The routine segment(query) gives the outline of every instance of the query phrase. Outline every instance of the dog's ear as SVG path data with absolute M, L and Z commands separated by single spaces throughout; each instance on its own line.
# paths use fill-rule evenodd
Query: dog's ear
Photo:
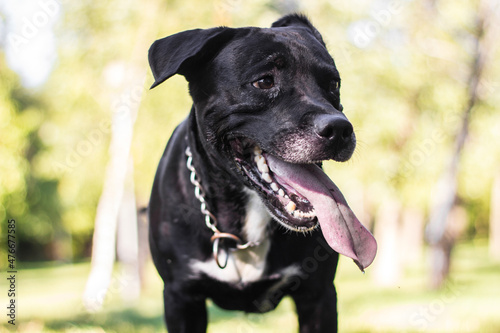
M 191 74 L 196 72 L 204 62 L 208 61 L 217 54 L 221 47 L 227 43 L 235 34 L 235 29 L 223 27 L 208 29 L 197 29 L 181 32 L 155 41 L 150 48 L 148 57 L 150 65 L 155 81 L 151 89 L 160 84 L 175 74 L 182 74 L 189 81 Z
M 314 37 L 320 41 L 322 45 L 326 47 L 322 37 L 318 30 L 316 29 L 305 15 L 299 14 L 291 14 L 283 17 L 278 20 L 272 24 L 273 28 L 277 27 L 281 27 L 296 26 L 304 27 L 310 30 Z

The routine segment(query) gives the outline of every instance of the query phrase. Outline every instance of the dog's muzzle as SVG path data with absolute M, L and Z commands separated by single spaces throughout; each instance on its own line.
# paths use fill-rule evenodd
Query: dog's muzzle
M 369 231 L 363 226 L 353 213 L 339 189 L 328 177 L 318 165 L 312 164 L 289 163 L 261 149 L 256 143 L 248 139 L 233 139 L 231 143 L 233 158 L 240 172 L 252 188 L 258 192 L 269 211 L 280 223 L 289 229 L 301 232 L 306 232 L 316 228 L 319 224 L 325 238 L 332 249 L 353 259 L 362 271 L 370 265 L 374 259 L 377 247 L 376 241 Z

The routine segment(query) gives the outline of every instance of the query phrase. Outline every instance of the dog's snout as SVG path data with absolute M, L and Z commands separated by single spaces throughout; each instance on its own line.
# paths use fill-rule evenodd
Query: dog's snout
M 350 140 L 353 132 L 353 128 L 350 122 L 344 118 L 336 115 L 318 115 L 314 120 L 314 127 L 317 134 L 321 137 L 327 139 L 331 141 L 335 141 L 346 142 Z

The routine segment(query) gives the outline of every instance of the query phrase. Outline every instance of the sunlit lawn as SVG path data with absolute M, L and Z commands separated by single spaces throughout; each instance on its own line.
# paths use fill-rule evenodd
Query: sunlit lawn
M 426 290 L 427 282 L 425 260 L 405 272 L 404 278 L 397 285 L 382 288 L 375 285 L 369 271 L 363 276 L 350 261 L 342 258 L 336 281 L 339 296 L 340 332 L 500 332 L 500 264 L 489 261 L 485 241 L 458 245 L 454 253 L 453 278 L 446 288 L 439 292 Z M 109 296 L 101 313 L 87 314 L 81 305 L 80 299 L 90 267 L 88 262 L 70 265 L 46 264 L 42 265 L 25 265 L 18 273 L 18 332 L 149 332 L 164 331 L 161 294 L 162 286 L 154 268 L 150 267 L 145 289 L 140 300 L 123 302 L 117 287 Z M 297 326 L 293 303 L 287 299 L 275 311 L 265 315 L 247 315 L 235 312 L 229 312 L 210 306 L 210 332 L 246 332 L 297 332 Z M 3 314 L 2 331 L 6 330 L 6 320 Z M 6 285 L 2 277 L 1 290 L 6 291 Z

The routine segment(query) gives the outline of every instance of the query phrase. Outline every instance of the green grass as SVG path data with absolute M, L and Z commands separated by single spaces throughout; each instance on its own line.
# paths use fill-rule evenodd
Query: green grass
M 488 260 L 486 242 L 459 244 L 455 249 L 451 280 L 442 291 L 432 291 L 427 288 L 427 270 L 424 257 L 421 262 L 406 270 L 397 285 L 381 288 L 373 280 L 369 269 L 365 275 L 361 274 L 350 260 L 342 257 L 336 281 L 339 299 L 340 332 L 500 332 L 500 264 Z M 43 265 L 22 265 L 17 276 L 18 307 L 16 328 L 18 332 L 148 332 L 165 331 L 162 316 L 161 282 L 152 265 L 149 269 L 142 297 L 136 301 L 123 301 L 118 290 L 110 293 L 101 312 L 94 314 L 87 313 L 81 304 L 81 296 L 90 268 L 88 263 L 67 265 L 47 263 Z M 210 320 L 209 332 L 216 333 L 233 332 L 297 332 L 297 324 L 293 303 L 286 298 L 275 311 L 264 315 L 255 315 L 224 311 L 208 303 Z M 3 314 L 1 332 L 11 330 Z M 7 291 L 5 280 L 2 276 L 0 290 Z

